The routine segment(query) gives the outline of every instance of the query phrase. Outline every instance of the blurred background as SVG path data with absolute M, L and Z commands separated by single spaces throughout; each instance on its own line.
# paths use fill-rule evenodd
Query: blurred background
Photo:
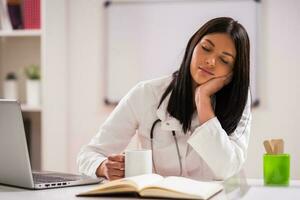
M 111 23 L 113 10 L 108 10 L 109 4 L 102 0 L 0 0 L 0 98 L 15 98 L 21 101 L 25 127 L 32 165 L 33 169 L 55 170 L 69 172 L 77 172 L 76 157 L 82 145 L 87 144 L 114 108 L 115 99 L 108 96 L 122 96 L 122 92 L 138 81 L 138 72 L 155 75 L 148 67 L 145 72 L 139 68 L 127 69 L 118 74 L 118 69 L 111 70 L 112 62 L 110 56 L 113 51 L 109 46 L 111 41 L 109 36 L 115 30 Z M 250 50 L 255 54 L 253 60 L 255 69 L 252 73 L 252 89 L 255 93 L 255 98 L 259 103 L 252 108 L 253 117 L 250 141 L 248 151 L 248 157 L 244 167 L 247 177 L 252 178 L 259 178 L 263 176 L 262 157 L 265 152 L 263 145 L 264 139 L 283 138 L 285 142 L 285 152 L 291 154 L 291 179 L 300 179 L 300 155 L 299 146 L 300 138 L 299 133 L 300 110 L 299 106 L 300 94 L 300 67 L 299 63 L 300 31 L 300 0 L 267 0 L 255 1 L 245 0 L 245 2 L 251 2 L 257 6 L 255 15 L 253 15 L 253 7 L 242 13 L 242 19 L 250 18 L 257 23 L 255 39 L 256 45 Z M 217 7 L 228 3 L 230 11 L 230 5 L 235 1 L 215 0 L 213 6 Z M 114 12 L 114 17 L 119 17 L 121 23 L 127 17 Z M 150 23 L 148 18 L 140 18 L 139 23 L 144 24 Z M 211 9 L 214 7 L 205 7 L 205 0 L 198 0 L 203 3 L 202 9 Z M 140 26 L 132 24 L 127 30 L 134 30 Z M 134 148 L 137 144 L 135 137 L 129 147 Z M 165 73 L 171 72 L 174 68 L 166 69 Z M 121 3 L 133 1 L 112 1 Z M 121 77 L 131 77 L 128 81 Z M 109 93 L 116 89 L 118 93 Z M 225 14 L 213 13 L 217 16 Z M 143 33 L 148 31 L 137 29 Z M 202 25 L 202 20 L 197 27 Z M 256 16 L 255 20 L 250 16 Z M 180 58 L 180 53 L 176 58 Z M 110 78 L 115 75 L 115 79 Z M 123 90 L 119 91 L 124 85 Z

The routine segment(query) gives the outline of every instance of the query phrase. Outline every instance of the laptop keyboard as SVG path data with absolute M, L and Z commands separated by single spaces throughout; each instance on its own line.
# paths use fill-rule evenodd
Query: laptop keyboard
M 77 175 L 63 174 L 45 174 L 33 173 L 33 179 L 35 183 L 46 183 L 63 182 L 74 181 L 82 179 L 82 176 Z

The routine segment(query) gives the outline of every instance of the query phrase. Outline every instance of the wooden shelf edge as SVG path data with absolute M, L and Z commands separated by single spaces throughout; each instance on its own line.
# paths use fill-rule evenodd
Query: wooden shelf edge
M 42 110 L 41 106 L 34 106 L 23 104 L 21 104 L 21 110 L 24 112 L 41 112 Z
M 36 37 L 41 36 L 41 32 L 43 32 L 39 29 L 31 29 L 33 30 L 28 29 L 26 30 L 0 30 L 0 37 L 30 37 L 34 36 Z

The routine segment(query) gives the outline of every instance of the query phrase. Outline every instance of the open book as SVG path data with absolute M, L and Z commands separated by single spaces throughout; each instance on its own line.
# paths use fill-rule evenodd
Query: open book
M 155 174 L 148 174 L 126 178 L 121 179 L 105 183 L 98 186 L 93 190 L 78 194 L 77 196 L 84 196 L 107 195 L 112 194 L 131 193 L 135 193 L 142 197 L 156 197 L 165 198 L 188 199 L 207 199 L 209 198 L 223 189 L 222 185 L 218 183 L 208 182 L 202 182 L 182 177 L 178 177 L 172 176 L 165 178 L 159 175 Z

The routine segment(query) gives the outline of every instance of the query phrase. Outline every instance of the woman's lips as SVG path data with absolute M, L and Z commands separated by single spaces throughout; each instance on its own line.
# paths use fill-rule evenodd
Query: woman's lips
M 200 67 L 198 67 L 199 69 L 205 73 L 213 76 L 214 74 L 208 70 L 204 68 Z

